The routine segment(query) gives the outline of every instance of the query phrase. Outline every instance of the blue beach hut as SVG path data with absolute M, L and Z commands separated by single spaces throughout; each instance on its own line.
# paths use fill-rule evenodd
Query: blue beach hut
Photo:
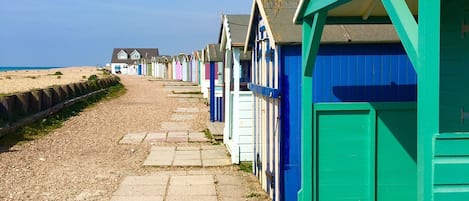
M 223 61 L 223 54 L 220 50 L 220 44 L 209 44 L 205 49 L 204 55 L 205 65 L 205 78 L 209 80 L 209 84 L 208 89 L 210 104 L 210 121 L 215 122 L 223 122 L 223 80 L 222 82 L 223 75 L 222 71 Z

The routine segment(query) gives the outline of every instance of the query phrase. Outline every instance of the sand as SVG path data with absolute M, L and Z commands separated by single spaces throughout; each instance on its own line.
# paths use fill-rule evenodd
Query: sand
M 96 67 L 90 66 L 82 66 L 80 67 L 74 67 L 58 68 L 46 70 L 28 70 L 14 71 L 0 72 L 0 94 L 9 94 L 17 92 L 28 91 L 32 89 L 47 88 L 45 87 L 56 85 L 60 85 L 72 83 L 87 80 L 89 76 L 93 75 L 102 76 L 102 71 L 98 71 Z M 60 71 L 63 75 L 58 76 L 53 74 Z

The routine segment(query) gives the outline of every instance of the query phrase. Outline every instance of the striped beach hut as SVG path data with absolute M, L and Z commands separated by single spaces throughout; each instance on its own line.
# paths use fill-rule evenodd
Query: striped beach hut
M 224 68 L 224 95 L 225 111 L 224 115 L 225 123 L 223 141 L 226 145 L 231 155 L 232 163 L 238 163 L 244 161 L 253 161 L 253 96 L 251 91 L 247 89 L 247 84 L 251 78 L 251 52 L 244 52 L 244 46 L 250 15 L 223 15 L 219 41 L 221 50 L 225 53 Z
M 223 54 L 220 50 L 220 44 L 208 44 L 204 51 L 205 71 L 205 87 L 203 86 L 201 88 L 206 88 L 206 92 L 210 101 L 210 121 L 215 122 L 223 122 L 223 80 L 222 82 L 223 74 Z M 203 91 L 204 95 L 206 93 Z
M 260 181 L 263 189 L 267 191 L 274 200 L 286 200 L 295 196 L 287 189 L 299 181 L 300 177 L 298 168 L 300 156 L 300 150 L 296 149 L 299 142 L 299 132 L 295 129 L 299 127 L 298 115 L 288 111 L 295 111 L 299 105 L 297 89 L 293 86 L 298 80 L 294 73 L 301 68 L 301 28 L 291 23 L 298 1 L 285 1 L 278 5 L 276 0 L 254 0 L 244 47 L 245 51 L 252 50 L 252 79 L 248 86 L 254 95 L 254 134 L 254 156 L 253 171 Z

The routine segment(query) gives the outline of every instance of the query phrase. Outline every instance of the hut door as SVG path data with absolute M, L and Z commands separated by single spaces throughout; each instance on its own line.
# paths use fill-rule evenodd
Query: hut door
M 360 200 L 362 201 L 373 200 L 373 194 L 374 178 L 372 174 L 374 163 L 374 156 L 371 151 L 370 147 L 374 146 L 374 136 L 370 131 L 370 120 L 368 111 L 360 111 L 338 112 L 329 111 L 318 114 L 318 131 L 317 136 L 318 146 L 318 159 L 317 163 L 318 169 L 318 190 L 319 200 Z

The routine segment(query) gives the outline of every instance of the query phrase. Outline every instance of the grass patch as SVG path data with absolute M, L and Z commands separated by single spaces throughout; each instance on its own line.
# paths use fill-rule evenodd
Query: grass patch
M 54 75 L 62 75 L 64 74 L 60 71 L 58 71 L 53 74 Z
M 84 75 L 83 74 L 82 79 L 86 79 L 87 77 L 88 76 Z
M 19 129 L 15 132 L 4 136 L 0 139 L 0 146 L 6 147 L 10 147 L 16 144 L 19 144 L 38 139 L 46 135 L 56 129 L 62 127 L 64 122 L 72 117 L 77 115 L 85 109 L 94 105 L 98 102 L 102 100 L 107 100 L 111 99 L 116 98 L 126 93 L 125 87 L 121 84 L 117 84 L 117 85 L 109 87 L 105 92 L 88 98 L 77 103 L 70 107 L 63 109 L 57 113 L 51 116 L 47 117 L 32 124 Z
M 57 77 L 57 79 L 61 79 L 62 78 L 59 74 Z
M 239 165 L 239 167 L 241 171 L 250 173 L 252 172 L 252 168 L 253 164 L 252 162 L 241 162 Z
M 8 80 L 13 78 L 10 76 L 5 76 L 5 79 L 9 79 Z

